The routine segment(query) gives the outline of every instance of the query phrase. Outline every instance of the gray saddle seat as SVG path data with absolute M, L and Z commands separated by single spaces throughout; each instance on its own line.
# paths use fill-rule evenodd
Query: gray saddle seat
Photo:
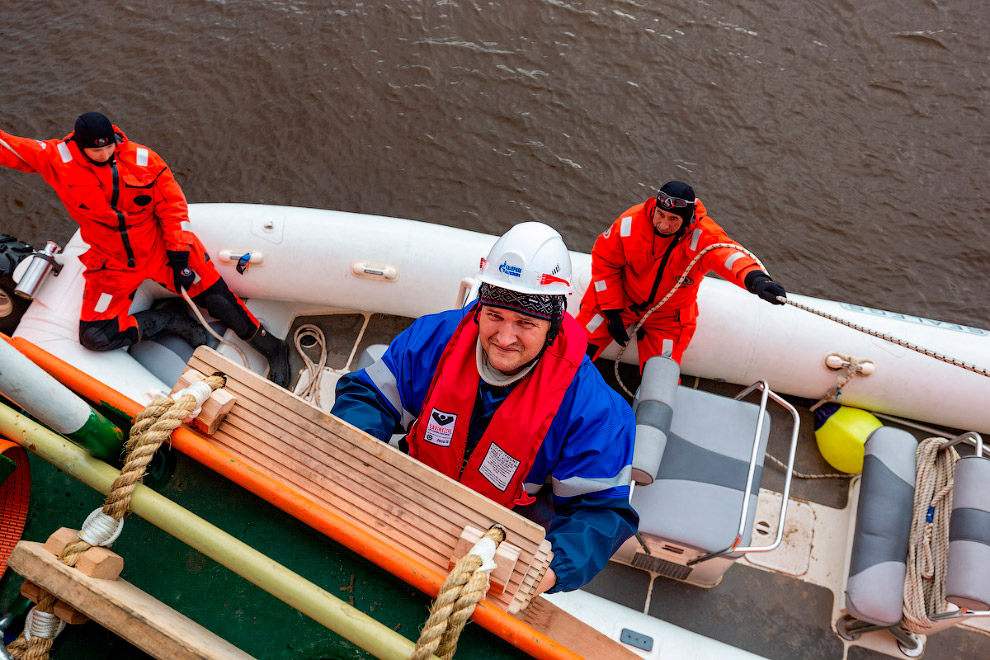
M 677 385 L 679 367 L 669 358 L 655 357 L 644 367 L 643 382 L 633 407 L 638 421 L 634 473 L 640 486 L 635 488 L 632 503 L 640 515 L 640 532 L 705 553 L 718 552 L 734 544 L 738 533 L 743 500 L 760 409 L 757 405 Z M 763 462 L 770 430 L 769 414 L 763 411 L 764 421 L 758 443 L 754 476 L 749 493 L 750 500 L 741 545 L 749 545 L 755 515 Z
M 882 626 L 892 626 L 901 622 L 904 585 L 915 490 L 916 440 L 909 432 L 891 427 L 880 427 L 870 435 L 865 445 L 865 453 L 845 598 L 847 610 L 855 618 Z
M 946 580 L 946 600 L 962 608 L 977 611 L 990 610 L 990 459 L 985 455 L 973 455 L 960 458 L 956 464 L 952 509 L 949 528 L 949 545 Z

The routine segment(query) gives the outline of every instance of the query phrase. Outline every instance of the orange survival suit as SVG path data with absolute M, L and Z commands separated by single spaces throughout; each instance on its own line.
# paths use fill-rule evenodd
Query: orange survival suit
M 62 139 L 38 140 L 0 133 L 7 146 L 0 145 L 0 165 L 26 172 L 40 174 L 56 192 L 71 217 L 79 224 L 81 236 L 90 247 L 79 259 L 85 267 L 85 287 L 80 318 L 80 343 L 94 350 L 109 350 L 132 344 L 141 338 L 135 318 L 129 314 L 133 294 L 144 280 L 151 279 L 175 292 L 172 273 L 166 252 L 188 254 L 188 264 L 197 278 L 187 289 L 192 298 L 245 339 L 253 337 L 260 326 L 256 318 L 224 284 L 197 237 L 182 227 L 189 217 L 185 196 L 164 160 L 151 149 L 131 141 L 115 124 L 116 149 L 110 163 L 96 164 L 87 157 L 73 139 L 74 132 Z
M 652 218 L 657 199 L 651 198 L 628 209 L 597 238 L 592 251 L 592 280 L 582 300 L 578 321 L 588 331 L 589 353 L 595 360 L 612 341 L 602 311 L 618 309 L 625 326 L 635 323 L 671 290 L 692 259 L 707 246 L 719 243 L 738 245 L 708 214 L 700 200 L 696 200 L 693 221 L 672 237 L 665 237 L 656 233 Z M 703 255 L 691 269 L 686 280 L 667 302 L 647 318 L 637 337 L 640 371 L 648 359 L 656 355 L 666 355 L 679 363 L 694 333 L 698 314 L 697 296 L 703 275 L 711 271 L 743 288 L 747 273 L 761 270 L 757 262 L 745 253 L 731 247 L 712 249 Z

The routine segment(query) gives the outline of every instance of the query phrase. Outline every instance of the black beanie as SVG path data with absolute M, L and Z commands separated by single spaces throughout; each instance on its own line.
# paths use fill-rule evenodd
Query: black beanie
M 657 196 L 659 202 L 660 192 L 664 193 L 668 196 L 684 200 L 688 202 L 694 202 L 696 199 L 693 188 L 685 183 L 678 181 L 671 181 L 664 184 L 660 189 Z M 676 214 L 682 218 L 685 226 L 689 224 L 693 221 L 695 210 L 695 204 L 683 207 L 675 207 L 667 208 L 660 204 L 661 210 Z
M 89 112 L 79 116 L 75 122 L 73 139 L 81 149 L 105 147 L 115 142 L 113 127 L 109 119 L 103 114 L 96 112 Z

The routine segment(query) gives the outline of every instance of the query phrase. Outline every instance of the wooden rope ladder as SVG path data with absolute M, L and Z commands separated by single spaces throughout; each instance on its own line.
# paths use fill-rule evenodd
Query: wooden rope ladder
M 136 417 L 125 447 L 126 458 L 123 467 L 115 480 L 99 513 L 116 523 L 116 532 L 103 542 L 95 544 L 83 539 L 83 531 L 59 553 L 59 561 L 67 566 L 74 567 L 82 555 L 95 545 L 109 546 L 116 538 L 128 509 L 133 491 L 141 481 L 155 452 L 185 420 L 194 415 L 201 405 L 192 393 L 185 391 L 176 400 L 166 396 L 157 398 Z M 63 627 L 53 613 L 57 598 L 42 589 L 37 603 L 30 614 L 25 631 L 6 648 L 15 660 L 46 660 L 54 639 Z M 202 380 L 211 392 L 225 385 L 225 376 L 215 375 Z

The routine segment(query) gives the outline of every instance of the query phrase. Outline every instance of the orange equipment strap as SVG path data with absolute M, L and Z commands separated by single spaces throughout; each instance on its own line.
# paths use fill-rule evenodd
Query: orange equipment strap
M 30 496 L 30 471 L 27 452 L 19 445 L 0 437 L 0 456 L 16 462 L 16 468 L 0 486 L 0 577 L 5 572 L 8 560 L 17 542 L 21 539 L 27 518 Z

